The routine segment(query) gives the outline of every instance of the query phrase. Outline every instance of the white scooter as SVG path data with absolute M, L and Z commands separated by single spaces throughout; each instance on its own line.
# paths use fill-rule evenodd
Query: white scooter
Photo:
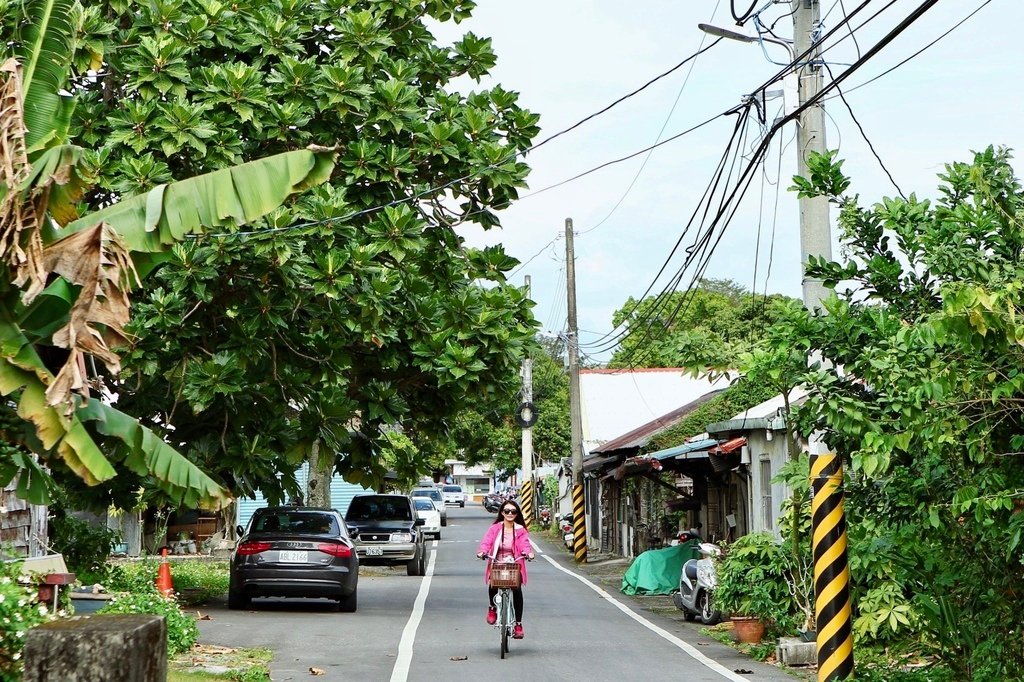
M 717 582 L 714 566 L 714 558 L 721 554 L 721 548 L 711 543 L 700 543 L 698 547 L 701 559 L 691 559 L 685 562 L 681 571 L 678 592 L 672 595 L 675 606 L 684 612 L 684 618 L 688 621 L 693 621 L 699 617 L 704 624 L 712 625 L 721 621 L 721 612 L 713 607 L 713 592 Z M 686 539 L 700 539 L 695 534 Z

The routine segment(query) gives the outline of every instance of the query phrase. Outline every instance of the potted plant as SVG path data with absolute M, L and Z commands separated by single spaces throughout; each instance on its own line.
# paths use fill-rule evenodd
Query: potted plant
M 767 626 L 788 626 L 794 609 L 788 581 L 789 567 L 788 556 L 775 537 L 767 533 L 752 533 L 738 539 L 726 548 L 716 565 L 718 583 L 714 595 L 717 606 L 723 611 L 731 614 L 737 638 L 741 641 L 755 643 L 760 641 Z

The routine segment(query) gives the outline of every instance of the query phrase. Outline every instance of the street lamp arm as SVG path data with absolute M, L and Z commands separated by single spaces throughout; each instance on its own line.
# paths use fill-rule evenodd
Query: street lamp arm
M 755 36 L 748 35 L 740 32 L 704 23 L 699 23 L 698 28 L 702 31 L 710 35 L 746 43 L 761 42 L 767 42 L 781 45 L 787 49 L 791 57 L 791 61 L 795 60 L 795 52 L 791 41 L 773 37 L 767 37 L 762 34 Z

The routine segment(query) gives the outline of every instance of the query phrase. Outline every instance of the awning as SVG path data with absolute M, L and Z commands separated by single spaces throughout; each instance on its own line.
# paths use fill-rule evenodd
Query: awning
M 649 457 L 661 461 L 673 458 L 686 459 L 706 458 L 708 450 L 719 445 L 719 441 L 712 439 L 704 439 L 661 450 L 650 454 Z
M 748 440 L 744 437 L 737 437 L 724 442 L 711 450 L 711 454 L 728 454 L 733 452 L 746 445 Z

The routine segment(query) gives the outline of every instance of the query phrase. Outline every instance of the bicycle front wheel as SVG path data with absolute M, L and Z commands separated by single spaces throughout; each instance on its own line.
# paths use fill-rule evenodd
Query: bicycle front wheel
M 502 589 L 500 599 L 499 620 L 500 658 L 504 659 L 509 650 L 509 644 L 513 622 L 513 617 L 512 612 L 513 608 L 511 591 L 506 589 Z

